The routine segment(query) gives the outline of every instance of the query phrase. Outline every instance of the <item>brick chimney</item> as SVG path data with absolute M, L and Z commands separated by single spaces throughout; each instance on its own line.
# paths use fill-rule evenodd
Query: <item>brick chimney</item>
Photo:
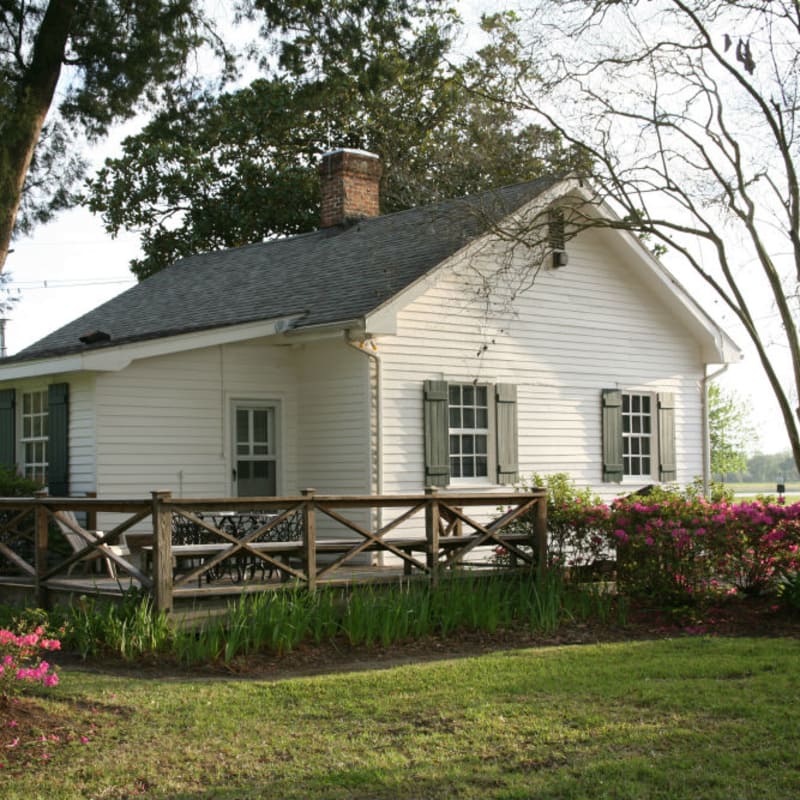
M 323 154 L 319 170 L 321 185 L 321 228 L 327 228 L 367 217 L 374 217 L 380 215 L 379 198 L 379 191 L 382 166 L 378 156 L 361 150 L 351 149 L 339 149 Z

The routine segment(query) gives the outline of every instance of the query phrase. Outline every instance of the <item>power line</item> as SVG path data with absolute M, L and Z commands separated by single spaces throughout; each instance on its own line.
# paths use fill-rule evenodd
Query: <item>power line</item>
M 19 282 L 14 282 L 14 288 L 26 291 L 31 291 L 47 289 L 77 288 L 124 284 L 132 284 L 136 283 L 135 279 L 131 278 L 109 279 L 104 280 L 86 279 L 55 279 L 57 280 L 47 279 L 39 281 Z

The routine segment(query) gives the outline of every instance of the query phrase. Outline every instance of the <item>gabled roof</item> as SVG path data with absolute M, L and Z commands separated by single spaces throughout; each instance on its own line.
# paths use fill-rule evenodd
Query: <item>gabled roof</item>
M 509 215 L 558 182 L 556 177 L 548 177 L 477 195 L 359 221 L 348 227 L 335 227 L 293 237 L 184 258 L 0 363 L 7 364 L 93 351 L 130 343 L 283 317 L 293 317 L 293 329 L 347 322 L 364 318 L 488 229 L 491 223 Z M 110 335 L 87 344 L 79 339 L 94 330 Z

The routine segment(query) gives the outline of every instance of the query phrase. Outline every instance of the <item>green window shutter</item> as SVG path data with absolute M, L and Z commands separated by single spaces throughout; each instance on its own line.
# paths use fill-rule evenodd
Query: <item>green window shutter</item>
M 424 434 L 425 480 L 426 486 L 445 486 L 450 482 L 449 453 L 448 385 L 445 381 L 430 381 L 424 381 Z
M 658 410 L 659 478 L 660 482 L 673 482 L 677 480 L 676 448 L 675 441 L 675 404 L 674 393 L 659 393 L 657 399 Z
M 622 417 L 622 391 L 614 389 L 603 389 L 602 394 L 602 433 L 603 455 L 603 481 L 621 483 L 623 476 L 623 454 Z
M 68 403 L 69 387 L 67 383 L 53 384 L 48 387 L 48 444 L 47 448 L 48 470 L 48 488 L 50 496 L 65 496 L 69 495 L 68 438 L 69 410 Z
M 517 386 L 508 384 L 499 384 L 495 386 L 496 414 L 497 470 L 497 482 L 501 484 L 510 484 L 516 482 L 518 478 L 518 433 L 517 410 Z
M 0 466 L 14 467 L 16 463 L 16 437 L 15 424 L 16 420 L 15 407 L 15 390 L 9 389 L 0 391 Z

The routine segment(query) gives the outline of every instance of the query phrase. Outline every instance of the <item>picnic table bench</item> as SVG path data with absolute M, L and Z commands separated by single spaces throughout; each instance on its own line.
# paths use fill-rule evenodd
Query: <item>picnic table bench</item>
M 253 555 L 252 551 L 263 554 L 291 566 L 300 564 L 304 553 L 303 541 L 292 540 L 288 541 L 259 541 L 249 542 L 238 549 L 233 542 L 208 542 L 193 544 L 172 544 L 172 555 L 176 570 L 183 564 L 194 567 L 228 550 L 236 550 L 232 558 L 222 562 L 231 564 L 225 569 L 213 568 L 206 573 L 207 580 L 211 581 L 228 574 L 234 582 L 252 579 L 258 570 L 271 576 L 275 569 L 269 562 Z M 378 552 L 386 549 L 381 540 L 365 542 L 363 538 L 317 539 L 315 550 L 318 555 L 341 556 L 360 546 L 362 552 Z M 416 553 L 428 554 L 428 543 L 425 537 L 397 537 L 384 540 L 394 547 L 410 556 Z M 439 551 L 447 555 L 468 545 L 474 540 L 475 536 L 455 535 L 438 539 Z M 154 548 L 152 534 L 132 534 L 127 541 L 132 551 L 139 549 L 144 553 L 147 560 L 151 559 Z M 527 534 L 508 534 L 503 537 L 504 541 L 523 546 L 531 542 Z M 404 561 L 404 574 L 411 575 L 414 566 L 411 561 Z M 281 577 L 288 577 L 286 572 Z

